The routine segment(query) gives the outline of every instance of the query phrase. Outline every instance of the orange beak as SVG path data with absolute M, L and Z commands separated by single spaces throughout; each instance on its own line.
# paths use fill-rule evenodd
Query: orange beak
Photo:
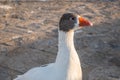
M 91 22 L 80 16 L 79 19 L 79 25 L 80 27 L 91 26 L 93 25 Z

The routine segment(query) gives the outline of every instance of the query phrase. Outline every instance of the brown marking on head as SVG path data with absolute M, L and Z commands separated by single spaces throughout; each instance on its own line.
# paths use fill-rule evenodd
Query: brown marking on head
M 71 13 L 67 13 L 63 14 L 63 15 L 60 20 L 59 25 L 59 29 L 66 32 L 74 28 L 75 24 L 76 22 L 77 24 L 77 19 L 75 14 Z

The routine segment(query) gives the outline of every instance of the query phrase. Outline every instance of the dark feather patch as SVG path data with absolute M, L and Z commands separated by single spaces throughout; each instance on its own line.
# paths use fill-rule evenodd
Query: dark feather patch
M 59 25 L 59 29 L 63 31 L 67 32 L 75 27 L 75 23 L 77 23 L 77 18 L 76 14 L 70 13 L 67 13 L 63 14 L 63 15 L 60 20 Z

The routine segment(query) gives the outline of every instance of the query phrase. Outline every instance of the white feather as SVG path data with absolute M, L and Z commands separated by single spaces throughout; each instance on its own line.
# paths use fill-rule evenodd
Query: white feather
M 30 70 L 24 74 L 23 75 L 19 75 L 16 79 L 13 80 L 82 80 L 82 74 L 81 67 L 80 63 L 79 58 L 76 51 L 74 46 L 74 42 L 73 37 L 74 39 L 74 31 L 72 30 L 68 32 L 59 31 L 59 40 L 58 49 L 58 53 L 55 63 L 49 64 L 48 66 L 44 67 L 37 67 Z

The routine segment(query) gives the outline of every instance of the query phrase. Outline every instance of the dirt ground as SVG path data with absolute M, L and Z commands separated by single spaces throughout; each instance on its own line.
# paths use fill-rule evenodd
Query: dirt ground
M 19 2 L 1 1 L 0 4 L 0 80 L 11 80 L 17 76 L 17 75 L 22 74 L 32 68 L 38 66 L 45 64 L 54 62 L 57 54 L 58 34 L 57 29 L 59 20 L 62 14 L 68 12 L 74 12 L 79 14 L 89 19 L 94 25 L 93 27 L 85 28 L 76 31 L 75 34 L 75 45 L 82 64 L 83 76 L 83 80 L 120 80 L 120 0 L 103 0 L 99 1 L 95 0 L 87 1 L 82 0 L 80 1 L 66 1 L 62 0 L 60 1 L 42 1 L 36 2 L 38 1 L 28 2 Z

